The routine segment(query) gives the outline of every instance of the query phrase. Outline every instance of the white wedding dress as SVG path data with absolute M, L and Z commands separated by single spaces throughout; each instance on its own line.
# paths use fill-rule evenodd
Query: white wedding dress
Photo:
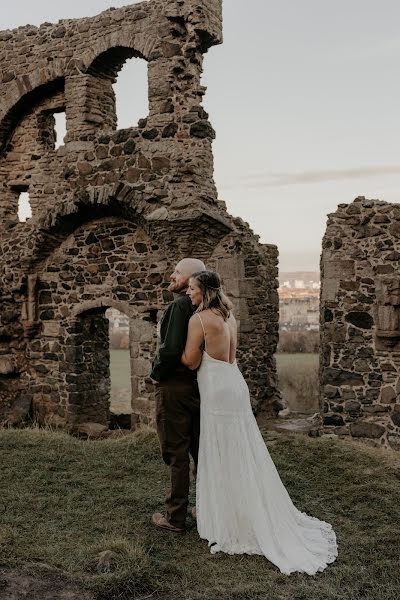
M 214 358 L 205 351 L 198 373 L 198 380 L 201 403 L 201 429 L 196 491 L 197 526 L 200 538 L 208 540 L 212 554 L 220 551 L 230 554 L 256 554 L 263 555 L 284 573 L 302 572 L 312 575 L 324 569 L 337 558 L 336 537 L 331 525 L 299 511 L 293 504 L 281 480 L 264 442 L 251 409 L 248 387 L 236 363 L 225 362 Z

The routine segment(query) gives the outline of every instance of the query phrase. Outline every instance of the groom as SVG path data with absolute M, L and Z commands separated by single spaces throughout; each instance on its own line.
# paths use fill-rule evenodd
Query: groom
M 186 294 L 189 278 L 193 273 L 206 270 L 203 261 L 191 258 L 184 258 L 176 266 L 170 278 L 171 282 L 168 289 L 174 293 L 174 300 L 167 308 L 161 320 L 157 351 L 152 365 L 151 378 L 157 382 L 156 393 L 156 423 L 163 461 L 170 467 L 170 491 L 166 498 L 166 514 L 153 513 L 152 522 L 157 528 L 177 534 L 184 534 L 189 492 L 189 476 L 190 454 L 197 468 L 200 426 L 200 401 L 196 373 L 181 364 L 181 357 L 186 343 L 188 324 L 194 310 L 190 298 Z

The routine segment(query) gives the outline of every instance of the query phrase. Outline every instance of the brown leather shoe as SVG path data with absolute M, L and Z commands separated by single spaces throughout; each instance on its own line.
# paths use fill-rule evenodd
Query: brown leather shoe
M 197 519 L 196 508 L 197 507 L 193 507 L 191 510 L 191 514 L 193 518 L 194 519 L 196 520 Z
M 168 521 L 165 516 L 160 513 L 154 513 L 152 516 L 152 523 L 158 528 L 175 534 L 182 535 L 186 533 L 185 528 L 179 528 L 175 526 Z

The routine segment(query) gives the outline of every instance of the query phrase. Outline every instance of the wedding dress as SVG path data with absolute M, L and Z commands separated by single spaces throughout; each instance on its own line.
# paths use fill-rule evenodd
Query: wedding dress
M 324 569 L 337 558 L 336 536 L 331 525 L 299 511 L 293 504 L 281 480 L 264 442 L 252 412 L 248 387 L 236 363 L 223 362 L 208 355 L 206 346 L 198 373 L 198 380 L 201 403 L 201 429 L 196 491 L 197 526 L 200 538 L 208 540 L 212 554 L 220 551 L 230 554 L 256 554 L 263 555 L 284 573 L 303 572 L 312 575 Z M 203 323 L 199 315 L 206 340 Z

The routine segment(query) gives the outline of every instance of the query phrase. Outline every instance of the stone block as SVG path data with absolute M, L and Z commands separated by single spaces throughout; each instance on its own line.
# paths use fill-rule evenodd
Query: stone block
M 60 334 L 60 326 L 59 322 L 55 321 L 45 321 L 43 324 L 43 335 L 46 337 L 58 337 Z
M 398 411 L 391 413 L 391 419 L 394 425 L 398 427 L 400 427 L 400 412 L 396 412 Z
M 332 414 L 334 415 L 328 415 L 324 416 L 323 422 L 324 426 L 334 426 L 336 427 L 345 425 L 344 424 L 344 420 L 342 416 L 337 414 Z
M 104 433 L 108 430 L 108 426 L 100 423 L 94 422 L 86 422 L 77 425 L 73 428 L 73 432 L 77 434 L 80 437 L 87 439 L 97 439 L 102 437 Z
M 151 361 L 147 359 L 143 358 L 136 358 L 132 360 L 132 368 L 131 366 L 132 372 L 136 374 L 135 375 L 139 377 L 143 377 L 148 376 L 151 370 Z
M 362 329 L 371 329 L 374 323 L 373 317 L 367 312 L 363 311 L 364 312 L 358 311 L 351 311 L 345 315 L 345 320 L 355 326 Z
M 338 387 L 329 384 L 324 386 L 324 394 L 327 398 L 332 399 L 336 398 L 340 396 L 340 392 Z
M 340 386 L 344 385 L 353 387 L 354 386 L 361 386 L 365 383 L 362 375 L 358 373 L 334 368 L 324 368 L 322 377 L 324 385 Z
M 393 387 L 389 386 L 385 386 L 387 387 L 383 387 L 381 391 L 380 402 L 384 404 L 391 404 L 396 402 L 396 393 Z
M 385 427 L 377 423 L 372 422 L 368 421 L 357 421 L 350 424 L 350 432 L 353 437 L 372 438 L 378 439 L 383 435 L 385 431 Z
M 360 413 L 361 403 L 353 400 L 350 400 L 345 402 L 344 406 L 344 410 L 349 413 Z
M 17 367 L 13 359 L 5 357 L 0 357 L 0 376 L 3 375 L 11 375 L 17 372 Z
M 347 259 L 335 259 L 333 260 L 323 260 L 324 277 L 328 280 L 345 280 L 349 279 L 355 275 L 355 261 Z
M 389 433 L 387 437 L 388 442 L 391 448 L 394 450 L 400 451 L 400 434 L 398 433 Z

